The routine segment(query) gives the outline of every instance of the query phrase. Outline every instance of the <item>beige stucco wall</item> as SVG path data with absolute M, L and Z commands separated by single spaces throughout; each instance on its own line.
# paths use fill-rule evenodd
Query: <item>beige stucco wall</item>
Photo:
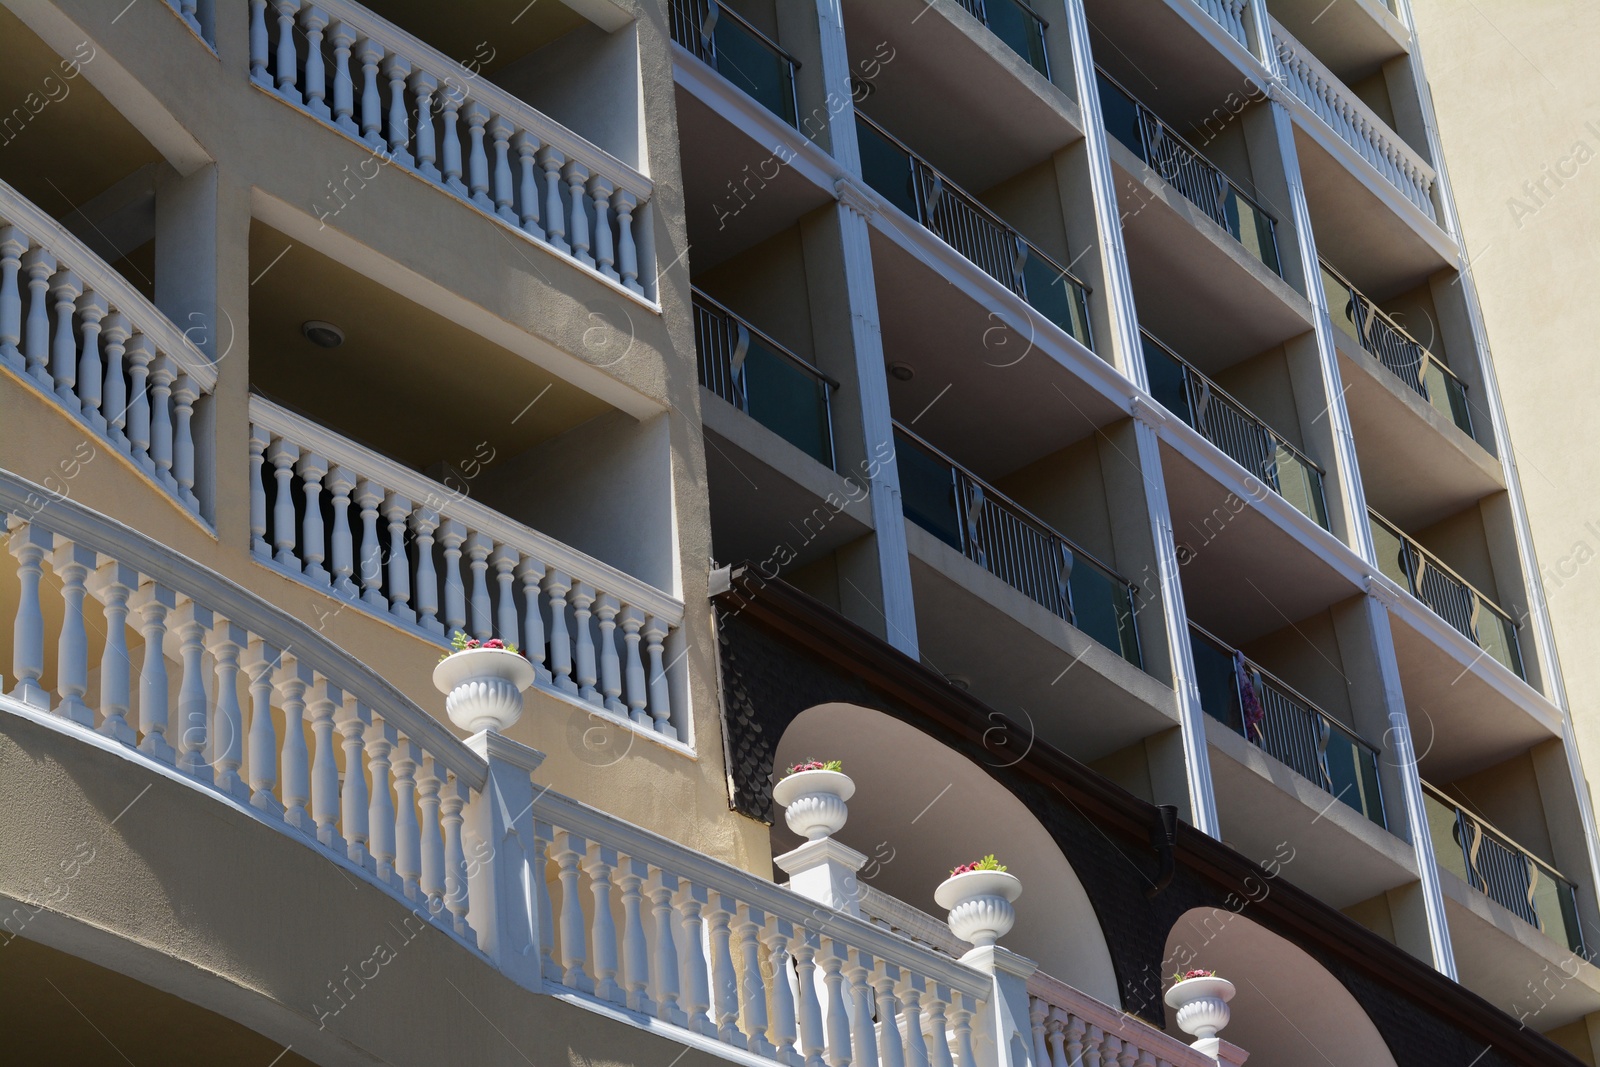
M 1600 505 L 1594 493 L 1594 404 L 1600 396 L 1600 367 L 1592 356 L 1600 315 L 1592 290 L 1600 276 L 1600 166 L 1600 80 L 1594 64 L 1593 42 L 1600 37 L 1600 7 L 1583 0 L 1486 0 L 1464 5 L 1451 0 L 1411 0 L 1463 233 L 1484 317 L 1582 756 L 1587 768 L 1600 767 L 1600 568 L 1589 565 L 1600 556 Z

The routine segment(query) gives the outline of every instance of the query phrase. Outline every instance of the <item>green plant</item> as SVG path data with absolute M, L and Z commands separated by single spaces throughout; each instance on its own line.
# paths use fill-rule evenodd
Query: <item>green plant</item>
M 521 654 L 515 643 L 504 642 L 499 639 L 491 639 L 482 641 L 469 637 L 465 632 L 458 630 L 451 636 L 451 651 L 441 655 L 441 661 L 456 652 L 482 648 L 487 649 L 506 651 L 515 654 Z
M 992 871 L 1003 872 L 1007 870 L 1006 866 L 998 862 L 993 854 L 989 854 L 981 859 L 953 868 L 950 873 L 951 877 L 959 874 L 977 871 Z

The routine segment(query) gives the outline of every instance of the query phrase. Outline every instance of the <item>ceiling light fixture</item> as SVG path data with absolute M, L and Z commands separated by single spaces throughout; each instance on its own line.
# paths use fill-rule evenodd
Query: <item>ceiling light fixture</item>
M 915 370 L 910 364 L 898 361 L 889 364 L 888 369 L 890 375 L 897 380 L 902 382 L 912 380 L 915 375 Z
M 344 342 L 345 336 L 343 330 L 331 323 L 319 320 L 308 320 L 302 324 L 301 331 L 305 338 L 318 347 L 330 349 L 339 347 Z

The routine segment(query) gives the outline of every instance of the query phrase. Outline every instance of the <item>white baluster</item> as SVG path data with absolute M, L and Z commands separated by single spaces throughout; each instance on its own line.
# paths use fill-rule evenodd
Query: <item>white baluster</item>
M 269 36 L 265 16 L 266 0 L 249 0 L 250 13 L 249 48 L 249 58 L 251 70 L 251 80 L 270 89 L 272 85 L 272 80 L 268 72 L 268 66 L 270 51 Z
M 380 611 L 388 609 L 381 590 L 384 570 L 382 541 L 378 529 L 379 508 L 385 496 L 381 487 L 366 479 L 361 479 L 357 485 L 354 500 L 358 508 L 362 530 L 359 559 L 359 577 L 362 601 Z
M 151 419 L 150 434 L 150 452 L 156 478 L 170 489 L 176 489 L 177 484 L 173 476 L 173 430 L 170 401 L 176 370 L 170 358 L 159 353 L 150 365 L 149 391 Z
M 636 294 L 644 295 L 644 289 L 638 280 L 639 268 L 634 230 L 634 215 L 637 204 L 632 194 L 624 190 L 618 190 L 612 199 L 618 222 L 618 259 L 620 275 L 625 286 Z
M 677 739 L 677 732 L 671 721 L 670 692 L 663 656 L 663 642 L 668 632 L 666 625 L 654 616 L 649 616 L 644 629 L 649 666 L 649 708 L 656 732 Z
M 566 239 L 567 228 L 561 193 L 560 169 L 565 162 L 564 156 L 551 146 L 545 145 L 538 150 L 537 159 L 545 173 L 546 188 L 543 221 L 549 243 L 560 252 L 570 252 L 571 248 Z
M 490 559 L 495 569 L 496 600 L 495 629 L 500 639 L 521 649 L 518 617 L 514 596 L 514 571 L 520 559 L 520 554 L 508 545 L 500 545 L 495 547 Z
M 177 704 L 179 727 L 178 768 L 203 781 L 212 781 L 212 770 L 206 761 L 207 733 L 207 698 L 203 675 L 202 661 L 206 632 L 216 623 L 212 613 L 191 600 L 185 600 L 173 614 L 171 628 L 178 638 L 181 675 Z
M 494 205 L 489 196 L 489 167 L 487 154 L 484 145 L 484 127 L 491 116 L 489 110 L 478 101 L 469 101 L 461 114 L 468 126 L 468 183 L 471 201 L 485 211 L 494 211 Z
M 645 621 L 645 614 L 639 609 L 630 606 L 624 609 L 621 616 L 623 628 L 627 713 L 632 722 L 642 725 L 649 725 L 653 722 L 647 710 L 649 697 L 646 675 L 640 648 L 640 629 Z
M 706 887 L 684 881 L 676 899 L 685 944 L 681 953 L 683 972 L 683 1007 L 688 1028 L 712 1037 L 719 1035 L 716 1023 L 708 1014 L 711 1003 L 711 990 L 704 945 L 704 923 L 702 911 L 708 901 L 708 891 Z
M 564 970 L 559 961 L 555 935 L 555 908 L 549 891 L 548 874 L 552 855 L 555 848 L 556 831 L 549 822 L 534 818 L 534 851 L 531 867 L 535 904 L 540 920 L 540 941 L 541 949 L 540 972 L 547 981 L 561 982 Z
M 27 274 L 29 298 L 27 316 L 24 326 L 22 349 L 28 374 L 48 391 L 53 388 L 48 365 L 50 353 L 50 307 L 49 284 L 57 266 L 54 256 L 44 248 L 36 248 L 22 256 L 22 269 Z
M 603 176 L 595 175 L 588 184 L 594 204 L 594 258 L 600 271 L 613 280 L 621 280 L 614 263 L 613 240 L 609 215 L 610 209 L 610 198 L 614 192 L 614 186 Z
M 407 622 L 415 622 L 415 614 L 409 605 L 410 595 L 409 573 L 410 565 L 404 542 L 405 527 L 412 508 L 410 499 L 395 493 L 388 493 L 382 507 L 389 531 L 389 556 L 387 566 L 389 609 L 390 614 Z
M 341 823 L 348 856 L 353 862 L 370 870 L 375 868 L 368 847 L 368 796 L 365 769 L 365 734 L 372 715 L 352 694 L 344 692 L 342 706 L 335 711 L 335 724 L 343 740 L 345 767 L 341 791 Z
M 710 950 L 710 983 L 712 1007 L 712 1034 L 725 1044 L 742 1049 L 746 1047 L 744 1036 L 739 1029 L 738 977 L 732 957 L 730 923 L 738 903 L 723 894 L 711 894 L 706 909 L 705 919 Z
M 426 756 L 417 779 L 418 804 L 421 811 L 419 892 L 430 914 L 436 914 L 442 909 L 445 890 L 443 848 L 440 833 L 440 789 L 442 782 L 432 756 Z M 542 871 L 537 877 L 542 878 Z
M 356 483 L 355 477 L 344 466 L 333 466 L 325 481 L 331 500 L 330 563 L 334 591 L 348 599 L 355 599 L 357 588 L 352 578 L 354 571 L 354 550 L 350 519 L 350 495 Z
M 855 1067 L 880 1067 L 873 1016 L 875 1012 L 872 979 L 876 961 L 870 953 L 858 948 L 853 953 L 854 959 L 846 963 L 845 970 L 852 1010 L 851 1017 L 851 1038 Z
M 590 171 L 581 163 L 575 160 L 569 162 L 565 169 L 565 177 L 568 187 L 570 206 L 568 217 L 568 236 L 574 256 L 587 266 L 595 267 L 595 259 L 590 253 L 590 236 L 584 194 Z
M 519 131 L 512 137 L 511 146 L 516 154 L 518 162 L 518 187 L 517 202 L 520 208 L 520 219 L 522 228 L 536 239 L 545 241 L 545 232 L 540 223 L 540 188 L 536 168 L 536 154 L 541 144 L 537 136 L 526 131 Z
M 624 714 L 626 709 L 621 700 L 621 667 L 617 651 L 615 635 L 616 616 L 620 609 L 620 603 L 617 598 L 609 594 L 602 594 L 597 599 L 595 609 L 599 634 L 599 667 L 600 689 L 605 707 L 613 713 Z
M 229 621 L 219 619 L 207 635 L 207 646 L 212 656 L 216 682 L 210 736 L 212 760 L 217 788 L 241 800 L 249 800 L 249 791 L 237 772 L 243 763 L 243 716 L 238 697 L 239 662 L 241 649 L 249 640 L 248 631 Z
M 445 185 L 460 196 L 467 196 L 467 189 L 462 180 L 462 164 L 458 117 L 460 107 L 464 99 L 464 90 L 447 82 L 441 96 L 441 137 L 442 159 L 441 167 Z
M 578 686 L 572 679 L 572 647 L 566 619 L 566 596 L 571 587 L 571 580 L 563 572 L 551 570 L 547 572 L 545 579 L 545 590 L 549 602 L 550 620 L 549 632 L 550 664 L 554 685 L 564 691 L 576 693 Z
M 110 311 L 108 302 L 98 293 L 86 292 L 75 301 L 82 332 L 79 361 L 77 368 L 77 392 L 82 405 L 82 415 L 96 431 L 105 432 L 106 420 L 101 407 L 104 374 L 100 351 L 101 322 Z
M 296 87 L 297 73 L 297 58 L 294 37 L 294 22 L 299 6 L 299 0 L 274 0 L 273 6 L 277 15 L 278 29 L 277 44 L 275 54 L 275 69 L 278 94 L 297 104 L 301 103 L 301 94 Z
M 359 128 L 353 116 L 354 104 L 354 87 L 350 71 L 351 50 L 358 34 L 343 22 L 337 22 L 327 31 L 327 37 L 334 50 L 334 67 L 332 119 L 335 125 L 353 136 L 358 134 Z
M 512 172 L 509 160 L 509 140 L 515 128 L 501 116 L 495 116 L 485 127 L 493 147 L 493 197 L 496 215 L 514 225 L 518 225 L 520 220 L 513 208 L 514 193 Z
M 17 559 L 20 591 L 14 625 L 12 669 L 18 680 L 8 695 L 34 708 L 49 709 L 49 693 L 39 684 L 44 668 L 45 633 L 41 599 L 42 561 L 53 548 L 54 536 L 30 522 L 11 527 L 7 550 Z
M 738 968 L 740 973 L 739 990 L 748 1050 L 764 1058 L 773 1058 L 775 1050 L 767 1035 L 768 1024 L 766 986 L 762 973 L 760 955 L 760 938 L 767 921 L 765 912 L 750 905 L 744 904 L 742 922 L 736 914 L 733 931 L 739 946 Z M 774 972 L 774 984 L 785 980 L 786 975 Z
M 849 949 L 836 940 L 830 939 L 826 953 L 818 952 L 822 969 L 825 994 L 825 1056 L 828 1067 L 849 1067 L 855 1061 L 852 1052 L 853 1033 L 847 1006 L 847 984 L 843 971 Z
M 441 546 L 444 563 L 444 621 L 445 633 L 450 636 L 466 632 L 466 611 L 465 588 L 462 580 L 460 559 L 462 554 L 461 546 L 466 541 L 466 527 L 456 519 L 446 519 L 439 528 L 438 542 Z
M 417 557 L 415 603 L 418 624 L 431 633 L 442 634 L 445 626 L 437 619 L 439 587 L 433 554 L 434 532 L 440 524 L 439 514 L 431 508 L 419 507 L 411 516 L 411 525 Z
M 175 751 L 166 736 L 169 725 L 170 691 L 163 648 L 168 616 L 175 609 L 176 599 L 174 592 L 145 577 L 129 602 L 139 614 L 139 625 L 144 647 L 139 683 L 140 731 L 143 735 L 138 747 L 141 752 L 168 764 L 175 763 Z
M 274 495 L 272 531 L 276 563 L 299 570 L 300 566 L 296 551 L 296 526 L 294 500 L 293 468 L 299 457 L 299 447 L 279 437 L 268 445 L 266 455 L 273 467 Z
M 421 901 L 420 884 L 421 867 L 420 852 L 420 829 L 417 816 L 415 777 L 422 750 L 411 740 L 402 736 L 394 746 L 391 763 L 396 797 L 394 868 L 401 887 L 407 898 L 414 901 Z
M 679 890 L 680 880 L 671 873 L 657 868 L 649 887 L 649 894 L 652 905 L 655 935 L 651 957 L 651 985 L 657 1005 L 657 1017 L 670 1023 L 683 1026 L 687 1017 L 678 1005 L 679 989 L 679 962 L 675 944 L 672 900 Z M 688 950 L 698 955 L 700 949 L 698 943 L 688 945 Z
M 596 986 L 584 970 L 586 959 L 586 941 L 583 910 L 579 890 L 580 864 L 588 843 L 582 838 L 564 831 L 558 834 L 550 857 L 557 863 L 557 876 L 560 886 L 559 922 L 560 960 L 563 970 L 561 981 L 563 985 L 585 992 L 593 992 Z
M 641 905 L 642 887 L 649 870 L 645 863 L 631 858 L 623 859 L 616 873 L 623 911 L 623 929 L 620 962 L 626 1006 L 647 1016 L 655 1015 L 655 1003 L 649 994 L 649 946 L 644 926 Z
M 876 995 L 878 1056 L 881 1067 L 905 1067 L 903 1038 L 899 1026 L 900 1005 L 895 989 L 901 974 L 899 966 L 882 960 L 880 969 L 871 982 Z
M 134 732 L 127 720 L 131 699 L 131 661 L 127 644 L 128 600 L 139 581 L 138 572 L 127 565 L 101 557 L 102 561 L 90 582 L 91 591 L 103 606 L 105 638 L 99 670 L 100 707 L 102 719 L 99 732 L 131 747 L 137 742 Z
M 971 997 L 965 994 L 956 994 L 956 999 L 952 1000 L 951 1027 L 954 1038 L 956 1067 L 976 1067 L 976 1058 L 972 1041 L 971 1022 L 975 1008 Z
M 382 70 L 389 83 L 388 132 L 388 144 L 393 159 L 407 167 L 411 167 L 413 160 L 409 147 L 411 138 L 407 103 L 406 80 L 411 72 L 411 63 L 402 56 L 392 54 L 385 57 L 382 63 Z
M 72 270 L 63 268 L 51 278 L 51 291 L 55 320 L 51 343 L 50 372 L 57 398 L 71 413 L 78 414 L 81 406 L 75 390 L 77 366 L 77 348 L 73 320 L 76 301 L 83 291 L 83 285 Z
M 192 430 L 193 405 L 198 397 L 198 391 L 188 374 L 179 374 L 171 391 L 174 415 L 172 476 L 179 495 L 193 511 L 198 509 L 198 502 L 193 490 L 195 479 L 195 452 Z
M 337 822 L 341 814 L 340 786 L 334 737 L 336 712 L 343 706 L 343 692 L 324 679 L 316 679 L 302 713 L 309 713 L 314 749 L 310 775 L 311 811 L 312 827 L 318 842 L 338 854 L 347 854 L 347 846 L 338 830 Z M 279 686 L 288 685 L 291 678 L 301 694 L 312 679 L 309 675 L 293 671 L 279 671 Z
M 326 75 L 322 51 L 322 42 L 325 29 L 329 21 L 328 15 L 315 6 L 308 6 L 302 13 L 301 22 L 307 38 L 307 52 L 305 66 L 305 83 L 306 107 L 313 115 L 326 120 L 330 118 L 330 110 L 326 100 Z
M 365 738 L 371 784 L 368 814 L 369 834 L 369 847 L 376 864 L 375 872 L 380 880 L 393 883 L 396 879 L 394 867 L 395 853 L 394 835 L 395 823 L 395 810 L 390 781 L 390 754 L 397 737 L 395 727 L 374 715 L 366 726 Z
M 617 869 L 616 851 L 593 841 L 584 859 L 584 868 L 590 878 L 590 887 L 594 902 L 590 927 L 591 956 L 596 997 L 619 1004 L 624 1002 L 622 989 L 616 980 L 619 965 L 616 933 L 612 912 L 613 872 Z
M 1049 1067 L 1050 1057 L 1047 1039 L 1047 1027 L 1048 1005 L 1041 997 L 1029 995 L 1029 1019 L 1033 1045 L 1034 1062 L 1039 1067 Z
M 539 601 L 540 587 L 545 571 L 544 565 L 535 557 L 530 556 L 524 558 L 518 566 L 517 574 L 522 586 L 524 596 L 523 637 L 522 650 L 534 667 L 537 681 L 549 685 L 553 677 L 545 663 L 546 655 L 543 620 Z
M 273 673 L 278 669 L 281 650 L 258 637 L 252 635 L 243 665 L 248 679 L 251 713 L 248 729 L 247 772 L 251 806 L 280 818 L 283 810 L 274 793 L 277 782 L 277 738 L 272 716 Z
M 441 788 L 441 822 L 444 834 L 446 885 L 445 903 L 452 916 L 453 927 L 458 934 L 465 936 L 470 930 L 467 920 L 468 903 L 467 872 L 461 837 L 462 810 L 467 799 L 467 788 L 453 775 Z
M 576 650 L 576 679 L 579 685 L 579 697 L 597 705 L 601 703 L 601 698 L 595 687 L 597 680 L 596 657 L 593 636 L 590 624 L 591 607 L 596 598 L 595 590 L 590 584 L 580 581 L 573 587 L 571 596 L 574 618 L 574 634 Z
M 775 915 L 760 936 L 767 950 L 767 957 L 771 974 L 771 1023 L 769 1031 L 773 1048 L 773 1056 L 781 1063 L 795 1065 L 799 1064 L 799 1054 L 796 1049 L 797 1023 L 795 1000 L 789 981 L 790 945 L 794 935 L 792 923 Z
M 305 505 L 303 514 L 300 556 L 304 561 L 303 572 L 308 579 L 320 585 L 329 585 L 329 573 L 323 565 L 326 555 L 326 538 L 321 505 L 322 481 L 328 470 L 327 460 L 316 453 L 304 452 L 299 458 L 298 471 L 302 480 Z
M 1069 1067 L 1065 1054 L 1065 1040 L 1066 1018 L 1059 1008 L 1049 1006 L 1045 1026 L 1048 1055 L 1040 1067 Z M 949 1067 L 949 1065 L 935 1061 L 930 1067 Z M 1150 1061 L 1153 1067 L 1154 1061 L 1152 1056 Z
M 316 824 L 305 807 L 311 800 L 312 787 L 307 749 L 304 734 L 307 691 L 315 679 L 314 674 L 294 656 L 284 652 L 274 678 L 284 722 L 284 734 L 279 753 L 281 790 L 285 821 L 309 836 L 316 833 Z M 360 774 L 358 762 L 356 774 Z
M 493 546 L 492 540 L 480 533 L 474 532 L 468 537 L 467 550 L 471 575 L 471 635 L 481 641 L 492 637 L 493 618 L 487 580 L 487 557 Z
M 819 946 L 818 934 L 801 928 L 791 943 L 796 965 L 795 988 L 798 1003 L 797 1024 L 799 1035 L 799 1050 L 805 1067 L 822 1067 L 825 1042 L 822 1007 L 817 991 L 816 956 Z
M 410 76 L 409 83 L 416 102 L 416 158 L 418 171 L 430 180 L 438 181 L 441 175 L 436 161 L 437 157 L 432 100 L 438 84 L 434 76 L 422 70 L 416 70 Z
M 384 144 L 381 134 L 382 104 L 379 86 L 379 64 L 383 57 L 383 48 L 369 39 L 362 39 L 357 42 L 354 52 L 361 74 L 360 123 L 362 140 L 375 150 L 383 150 Z
M 126 349 L 130 380 L 130 397 L 127 414 L 127 434 L 134 462 L 149 475 L 156 471 L 151 453 L 151 398 L 148 386 L 148 379 L 151 363 L 155 356 L 153 345 L 145 335 L 138 334 L 129 339 Z
M 128 411 L 128 402 L 123 368 L 126 343 L 131 334 L 131 327 L 126 317 L 119 312 L 113 312 L 104 320 L 101 336 L 104 346 L 105 370 L 102 397 L 102 409 L 111 439 L 126 451 L 128 439 L 125 430 Z
M 951 995 L 949 988 L 941 984 L 935 984 L 933 991 L 925 996 L 923 1002 L 926 1009 L 927 1024 L 924 1029 L 933 1038 L 927 1048 L 929 1067 L 954 1067 L 948 1037 L 947 1008 Z M 1062 1065 L 1050 1065 L 1050 1067 L 1062 1067 Z M 1043 1063 L 1038 1067 L 1047 1067 Z
M 20 373 L 26 370 L 20 347 L 22 326 L 22 301 L 19 280 L 22 255 L 28 250 L 29 240 L 17 226 L 0 226 L 0 360 Z

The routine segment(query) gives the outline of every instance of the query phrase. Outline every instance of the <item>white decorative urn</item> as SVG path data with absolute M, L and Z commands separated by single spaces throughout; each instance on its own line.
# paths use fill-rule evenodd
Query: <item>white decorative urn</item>
M 948 924 L 957 937 L 978 947 L 991 947 L 1012 928 L 1016 917 L 1013 902 L 1022 894 L 1021 882 L 1013 875 L 999 870 L 974 870 L 952 875 L 939 885 L 934 894 L 936 903 L 949 912 Z
M 1218 1032 L 1226 1026 L 1232 1016 L 1229 1003 L 1235 992 L 1235 986 L 1228 980 L 1214 976 L 1201 976 L 1177 981 L 1167 992 L 1164 999 L 1166 1004 L 1174 1009 L 1176 1021 L 1180 1029 L 1200 1040 L 1215 1038 Z
M 845 824 L 848 815 L 847 802 L 854 793 L 854 781 L 841 771 L 818 769 L 798 771 L 783 778 L 773 786 L 773 799 L 785 809 L 786 823 L 792 831 L 808 840 L 820 840 L 838 832 Z
M 446 712 L 454 724 L 470 733 L 487 731 L 503 732 L 516 722 L 522 713 L 523 693 L 535 680 L 534 666 L 523 656 L 503 649 L 485 648 L 469 648 L 452 653 L 441 660 L 433 670 L 434 685 L 446 696 Z

